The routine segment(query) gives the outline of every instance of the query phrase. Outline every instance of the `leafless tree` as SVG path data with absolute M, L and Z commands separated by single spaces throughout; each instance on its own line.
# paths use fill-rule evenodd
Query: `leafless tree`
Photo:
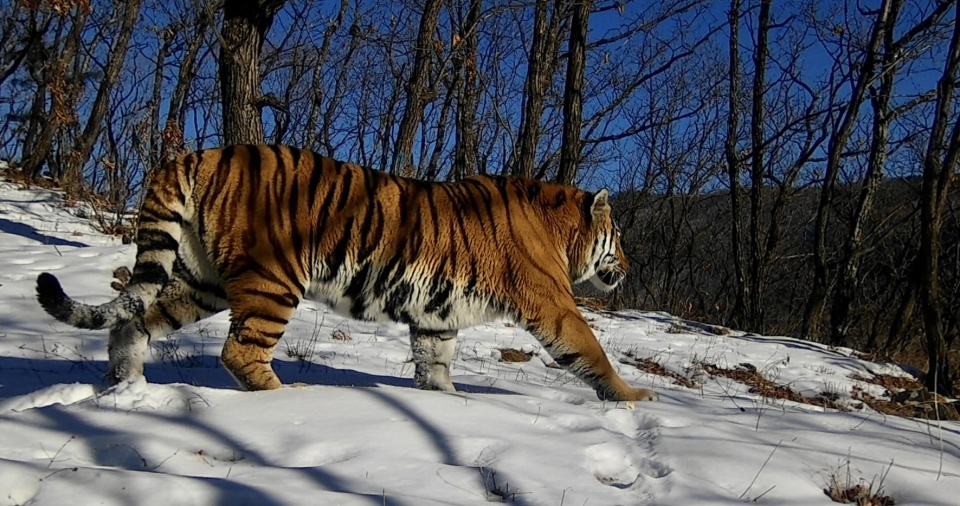
M 395 173 L 410 176 L 416 173 L 413 164 L 413 147 L 417 130 L 422 120 L 425 104 L 435 99 L 436 91 L 429 86 L 429 80 L 434 54 L 434 34 L 436 30 L 440 11 L 443 3 L 439 0 L 425 0 L 414 49 L 413 67 L 405 86 L 405 104 L 399 125 L 391 170 Z
M 261 78 L 259 67 L 261 49 L 274 17 L 285 2 L 281 0 L 224 0 L 223 28 L 219 31 L 220 46 L 219 72 L 223 122 L 223 140 L 225 144 L 253 143 L 259 144 L 264 142 L 264 132 L 261 114 L 262 101 Z
M 948 48 L 942 74 L 937 84 L 935 108 L 927 147 L 923 162 L 919 253 L 917 259 L 915 278 L 919 281 L 928 363 L 926 382 L 928 388 L 947 396 L 954 395 L 953 374 L 948 357 L 943 322 L 943 296 L 940 279 L 941 238 L 948 192 L 951 184 L 957 177 L 957 165 L 960 160 L 960 123 L 954 103 L 960 65 L 960 18 L 960 2 L 955 2 L 953 34 Z

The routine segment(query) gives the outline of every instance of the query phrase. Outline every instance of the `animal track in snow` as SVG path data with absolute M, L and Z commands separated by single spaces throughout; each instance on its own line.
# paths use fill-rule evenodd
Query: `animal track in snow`
M 291 468 L 302 467 L 317 467 L 341 463 L 352 459 L 358 456 L 360 452 L 356 445 L 332 441 L 320 441 L 309 443 L 297 441 L 295 445 L 287 451 L 282 452 L 283 458 L 273 464 Z
M 631 438 L 635 438 L 642 432 L 658 428 L 662 426 L 661 421 L 655 416 L 633 410 L 623 409 L 611 409 L 604 412 L 604 427 L 612 431 L 617 432 Z
M 625 451 L 630 448 L 616 443 L 606 442 L 594 445 L 586 449 L 587 467 L 600 483 L 622 489 L 629 488 L 643 476 L 654 478 L 663 478 L 673 471 L 666 465 L 654 459 L 634 456 Z
M 617 438 L 613 441 L 596 444 L 586 449 L 587 467 L 600 483 L 622 489 L 632 488 L 636 482 L 645 476 L 657 479 L 665 477 L 672 472 L 671 467 L 657 458 L 657 443 L 661 421 L 656 416 L 625 409 L 611 409 L 604 412 L 601 421 L 606 430 L 623 435 L 628 439 Z

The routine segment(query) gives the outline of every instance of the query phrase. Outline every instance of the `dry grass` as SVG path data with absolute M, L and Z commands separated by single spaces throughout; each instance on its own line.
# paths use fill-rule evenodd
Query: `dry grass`
M 525 352 L 520 350 L 509 348 L 504 348 L 499 350 L 501 354 L 500 362 L 510 362 L 514 363 L 523 362 L 529 362 L 532 358 L 534 354 L 531 352 Z
M 910 389 L 917 389 L 925 387 L 919 379 L 911 377 L 905 377 L 885 375 L 866 376 L 862 374 L 853 374 L 850 378 L 855 380 L 878 385 L 891 391 Z
M 700 388 L 699 384 L 693 380 L 680 374 L 666 369 L 652 358 L 640 358 L 628 352 L 627 357 L 620 360 L 623 362 L 633 366 L 647 373 L 665 377 L 672 379 L 673 383 L 688 388 Z
M 855 380 L 880 386 L 886 389 L 889 399 L 880 399 L 866 392 L 861 387 L 854 387 L 851 393 L 851 397 L 862 402 L 877 412 L 888 415 L 929 419 L 942 419 L 955 420 L 960 419 L 960 414 L 957 409 L 957 404 L 942 396 L 928 391 L 920 380 L 915 378 L 890 376 L 886 375 L 866 376 L 858 374 L 850 376 Z
M 575 301 L 577 305 L 596 311 L 608 311 L 612 309 L 612 306 L 609 299 L 589 297 L 575 297 Z
M 767 378 L 751 364 L 739 364 L 735 369 L 722 368 L 711 364 L 701 364 L 705 372 L 711 375 L 729 378 L 749 386 L 748 392 L 774 399 L 783 399 L 805 404 L 815 405 L 840 411 L 848 411 L 848 408 L 839 402 L 839 396 L 834 393 L 822 392 L 813 397 L 800 394 L 788 386 L 775 383 Z
M 858 506 L 895 506 L 895 501 L 883 493 L 883 482 L 889 469 L 879 477 L 876 483 L 872 482 L 867 482 L 861 478 L 855 480 L 852 476 L 849 460 L 831 474 L 824 492 L 829 498 L 835 502 L 843 504 L 854 504 Z
M 851 392 L 851 398 L 861 401 L 875 411 L 883 414 L 895 416 L 906 417 L 914 416 L 916 410 L 903 404 L 877 398 L 867 393 L 856 387 Z
M 335 329 L 331 334 L 331 339 L 338 341 L 352 341 L 352 336 L 348 333 L 340 329 Z

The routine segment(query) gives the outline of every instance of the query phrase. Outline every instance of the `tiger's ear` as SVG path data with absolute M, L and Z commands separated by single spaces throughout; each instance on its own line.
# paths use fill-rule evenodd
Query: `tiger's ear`
M 592 196 L 592 202 L 590 206 L 592 215 L 596 217 L 611 213 L 611 208 L 608 202 L 608 190 L 604 188 Z

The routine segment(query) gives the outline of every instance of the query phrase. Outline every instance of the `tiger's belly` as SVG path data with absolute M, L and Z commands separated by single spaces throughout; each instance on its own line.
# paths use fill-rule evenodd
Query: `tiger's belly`
M 491 321 L 506 315 L 491 304 L 490 298 L 479 294 L 454 280 L 431 278 L 407 271 L 399 275 L 385 276 L 371 267 L 351 268 L 344 266 L 330 280 L 317 279 L 308 284 L 305 298 L 326 304 L 336 313 L 359 320 L 411 324 L 434 330 L 451 330 L 464 328 Z

